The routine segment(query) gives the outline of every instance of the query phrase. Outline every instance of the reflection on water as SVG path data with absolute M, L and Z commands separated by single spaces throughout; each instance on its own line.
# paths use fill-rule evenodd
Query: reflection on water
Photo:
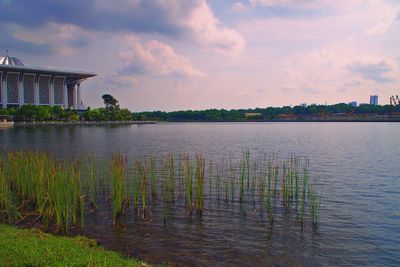
M 207 158 L 216 160 L 240 154 L 246 147 L 254 153 L 288 155 L 292 152 L 310 158 L 310 175 L 320 177 L 323 181 L 321 214 L 318 232 L 302 228 L 295 220 L 282 220 L 271 227 L 261 216 L 254 216 L 250 208 L 240 207 L 239 203 L 227 204 L 222 202 L 206 211 L 201 218 L 187 215 L 184 207 L 174 209 L 166 227 L 156 215 L 153 221 L 142 222 L 133 211 L 122 217 L 119 228 L 112 228 L 111 211 L 103 210 L 87 218 L 86 234 L 96 238 L 105 246 L 154 262 L 170 262 L 183 265 L 268 265 L 372 265 L 395 266 L 400 264 L 399 246 L 400 236 L 399 226 L 400 222 L 400 171 L 398 167 L 400 156 L 400 124 L 392 123 L 193 123 L 108 127 L 56 127 L 0 129 L 0 141 L 2 149 L 23 149 L 51 151 L 61 157 L 93 155 L 99 158 L 109 158 L 113 152 L 119 151 L 129 156 L 179 154 L 186 153 L 192 154 L 201 153 Z M 160 206 L 149 207 L 156 213 Z

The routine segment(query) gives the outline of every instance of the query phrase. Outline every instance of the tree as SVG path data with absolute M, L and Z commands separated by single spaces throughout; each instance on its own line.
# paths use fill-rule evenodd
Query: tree
M 106 107 L 106 109 L 111 110 L 115 109 L 119 109 L 119 104 L 118 100 L 113 97 L 112 95 L 108 94 L 104 94 L 102 97 L 103 100 Z

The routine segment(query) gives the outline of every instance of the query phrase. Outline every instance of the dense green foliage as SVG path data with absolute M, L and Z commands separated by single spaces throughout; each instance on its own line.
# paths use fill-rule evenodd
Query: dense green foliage
M 87 121 L 123 121 L 132 120 L 132 112 L 127 109 L 121 109 L 117 108 L 117 109 L 104 108 L 92 109 L 88 108 L 82 115 L 83 119 Z
M 119 107 L 119 101 L 112 96 L 113 95 L 108 94 L 104 94 L 102 97 L 103 100 L 106 107 L 106 109 L 118 109 Z
M 302 106 L 296 106 L 292 107 L 288 106 L 280 107 L 274 107 L 250 109 L 227 110 L 221 109 L 213 109 L 198 111 L 186 110 L 188 111 L 161 112 L 161 111 L 133 113 L 133 119 L 137 120 L 177 121 L 235 121 L 258 120 L 264 120 L 279 119 L 281 115 L 299 115 L 330 116 L 334 116 L 350 114 L 388 114 L 392 112 L 400 112 L 400 106 L 395 107 L 388 105 L 381 106 L 381 105 L 374 106 L 376 105 L 363 104 L 356 107 L 343 103 L 332 105 L 311 105 L 306 107 Z M 246 117 L 246 113 L 260 113 L 260 116 L 250 116 Z
M 123 121 L 132 120 L 132 116 L 131 112 L 127 109 L 121 109 L 119 105 L 119 101 L 112 96 L 108 94 L 104 94 L 102 97 L 105 105 L 105 108 L 92 109 L 88 108 L 82 115 L 83 119 L 87 121 Z
M 126 259 L 116 252 L 108 251 L 98 246 L 94 240 L 79 236 L 74 238 L 64 237 L 58 237 L 43 233 L 37 230 L 19 229 L 12 226 L 4 225 L 0 224 L 0 266 L 143 266 L 141 262 L 131 259 Z
M 68 109 L 64 109 L 60 106 L 56 106 L 52 107 L 48 106 L 41 106 L 25 105 L 17 109 L 13 108 L 5 109 L 0 109 L 0 115 L 4 115 L 13 116 L 15 121 L 35 121 L 58 120 L 75 121 L 79 120 L 79 116 L 76 111 Z
M 102 97 L 106 108 L 93 109 L 89 108 L 83 112 L 82 111 L 78 112 L 74 110 L 64 109 L 60 106 L 56 106 L 52 107 L 48 106 L 44 106 L 24 105 L 19 108 L 0 109 L 0 115 L 7 115 L 11 117 L 16 121 L 47 121 L 51 120 L 62 121 L 76 121 L 80 120 L 91 121 L 125 121 L 132 120 L 132 113 L 127 109 L 121 109 L 118 100 L 108 94 L 104 94 Z
M 312 116 L 317 117 L 322 117 L 354 115 L 369 115 L 373 114 L 384 115 L 394 114 L 400 112 L 400 106 L 363 104 L 356 107 L 343 103 L 332 105 L 322 105 L 296 106 L 273 107 L 249 109 L 226 110 L 224 109 L 193 110 L 166 112 L 160 111 L 141 112 L 133 113 L 129 110 L 125 108 L 120 108 L 116 99 L 109 95 L 103 95 L 105 107 L 93 109 L 89 108 L 85 111 L 79 113 L 73 110 L 65 109 L 59 106 L 52 107 L 48 106 L 39 106 L 25 105 L 18 109 L 13 108 L 5 109 L 0 109 L 0 115 L 12 115 L 16 121 L 36 121 L 51 120 L 74 121 L 80 120 L 91 121 L 125 121 L 132 120 L 141 121 L 145 120 L 166 121 L 226 121 L 271 120 L 284 118 L 291 115 L 293 119 Z

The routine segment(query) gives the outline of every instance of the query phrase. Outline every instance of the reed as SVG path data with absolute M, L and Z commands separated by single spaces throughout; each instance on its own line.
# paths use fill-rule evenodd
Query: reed
M 186 206 L 187 208 L 191 213 L 193 205 L 192 204 L 192 194 L 193 186 L 192 169 L 190 161 L 188 156 L 186 155 L 184 155 L 183 160 L 183 169 L 185 180 L 186 201 Z
M 275 163 L 274 170 L 274 188 L 273 192 L 275 197 L 276 197 L 277 189 L 278 180 L 279 172 L 279 166 L 276 162 L 277 160 L 276 157 L 274 161 L 275 161 L 274 165 Z
M 3 213 L 9 222 L 22 222 L 30 218 L 35 222 L 40 221 L 50 227 L 55 227 L 55 231 L 68 232 L 70 225 L 73 224 L 77 225 L 80 220 L 83 227 L 84 213 L 84 196 L 82 192 L 82 186 L 80 174 L 80 163 L 76 161 L 71 163 L 59 162 L 49 155 L 44 153 L 32 152 L 9 152 L 1 159 L 0 168 L 0 217 Z
M 154 202 L 156 200 L 157 196 L 157 189 L 158 181 L 156 173 L 156 165 L 155 158 L 153 157 L 151 157 L 150 162 L 150 172 L 149 170 L 150 175 L 151 191 L 152 197 Z
M 202 155 L 197 155 L 195 163 L 196 163 L 195 170 L 195 203 L 196 209 L 199 214 L 202 214 L 204 205 L 204 193 L 205 173 L 205 161 Z
M 296 208 L 299 200 L 299 198 L 300 183 L 299 178 L 299 158 L 296 157 L 294 163 L 294 167 L 295 175 L 294 173 L 295 179 L 295 196 Z
M 309 176 L 308 178 L 307 162 L 303 169 L 303 177 L 302 194 L 301 211 L 301 221 L 303 224 L 304 220 L 305 211 L 306 203 L 306 195 L 308 184 Z
M 142 209 L 142 218 L 144 219 L 146 215 L 147 207 L 146 203 L 147 195 L 147 172 L 146 161 L 142 161 L 144 162 L 138 161 L 137 164 L 137 170 L 139 179 L 138 184 L 138 186 L 140 186 L 141 199 Z
M 34 152 L 6 152 L 0 159 L 0 220 L 11 223 L 30 222 L 40 223 L 57 231 L 68 232 L 71 227 L 83 227 L 87 208 L 92 213 L 106 208 L 112 211 L 113 224 L 120 216 L 129 211 L 125 208 L 132 202 L 136 212 L 142 211 L 142 220 L 150 213 L 148 202 L 151 198 L 153 205 L 163 204 L 163 218 L 165 225 L 172 211 L 184 205 L 190 215 L 194 209 L 201 215 L 206 208 L 204 204 L 206 199 L 209 204 L 207 208 L 213 208 L 215 199 L 223 198 L 226 204 L 232 203 L 231 208 L 235 207 L 234 202 L 239 201 L 241 208 L 250 208 L 255 212 L 259 208 L 261 212 L 266 209 L 270 224 L 276 223 L 282 210 L 276 207 L 281 204 L 287 214 L 293 210 L 303 225 L 307 217 L 315 227 L 319 220 L 321 201 L 317 180 L 310 184 L 309 161 L 292 153 L 287 160 L 278 160 L 277 154 L 259 160 L 255 157 L 250 157 L 250 153 L 247 149 L 237 161 L 233 157 L 217 162 L 206 161 L 202 155 L 191 157 L 185 154 L 177 157 L 171 154 L 163 157 L 133 158 L 133 168 L 128 168 L 128 159 L 120 153 L 116 153 L 105 162 L 92 159 L 60 161 L 46 153 Z M 97 206 L 96 201 L 104 197 L 108 200 L 108 204 Z
M 140 160 L 136 160 L 134 164 L 134 169 L 132 177 L 133 179 L 133 189 L 132 194 L 133 206 L 136 211 L 139 209 L 139 200 L 141 187 L 141 183 L 142 173 L 141 175 L 142 169 L 141 162 Z
M 317 226 L 319 219 L 319 213 L 321 202 L 321 197 L 318 195 L 316 181 L 315 184 L 311 185 L 310 183 L 309 190 L 310 204 L 311 216 L 312 224 L 315 228 Z
M 240 194 L 239 198 L 240 202 L 242 202 L 244 198 L 244 186 L 246 175 L 246 154 L 243 154 L 242 157 L 242 161 L 240 167 L 241 167 L 240 172 Z
M 218 202 L 220 200 L 221 188 L 221 174 L 219 169 L 217 167 L 216 174 L 215 185 L 215 189 L 217 197 Z
M 126 182 L 127 166 L 127 158 L 120 153 L 115 153 L 112 157 L 112 175 L 111 173 L 113 188 L 112 192 L 113 208 L 113 215 L 114 225 L 116 219 L 123 214 L 126 202 L 127 203 L 125 183 Z
M 247 149 L 244 154 L 246 170 L 247 170 L 247 188 L 249 188 L 250 182 L 250 153 L 249 149 Z
M 272 224 L 273 222 L 273 213 L 271 203 L 271 186 L 272 170 L 272 166 L 271 161 L 268 161 L 267 182 L 266 201 L 266 206 L 270 223 Z

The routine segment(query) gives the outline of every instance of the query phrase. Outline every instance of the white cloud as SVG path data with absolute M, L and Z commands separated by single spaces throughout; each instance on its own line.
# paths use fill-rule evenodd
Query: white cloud
M 233 12 L 244 12 L 248 11 L 248 7 L 242 3 L 240 2 L 236 2 L 234 3 L 233 3 L 230 10 Z
M 194 67 L 193 67 L 189 59 L 176 53 L 172 47 L 159 41 L 155 40 L 148 41 L 142 44 L 135 39 L 130 43 L 129 47 L 121 51 L 119 55 L 123 63 L 123 67 L 118 72 L 123 75 L 130 74 L 134 75 L 139 74 L 144 74 L 159 75 L 163 76 L 168 75 L 182 76 L 189 77 L 203 76 L 205 75 Z M 132 37 L 127 37 L 128 42 Z
M 218 19 L 214 15 L 207 3 L 203 0 L 199 4 L 197 7 L 193 9 L 188 19 L 187 23 L 192 31 L 194 37 L 206 50 L 210 50 L 217 53 L 223 54 L 236 55 L 241 52 L 245 44 L 244 38 L 242 37 L 240 33 L 233 29 L 222 25 Z
M 17 25 L 13 25 L 14 29 L 13 37 L 21 41 L 29 42 L 35 44 L 51 44 L 51 45 L 55 52 L 63 54 L 70 54 L 74 52 L 76 48 L 84 46 L 92 42 L 97 39 L 95 32 L 88 31 L 83 29 L 78 26 L 71 24 L 62 24 L 51 22 L 44 27 L 36 30 L 28 29 L 22 27 Z
M 398 5 L 396 6 L 385 1 L 379 0 L 337 0 L 333 1 L 329 0 L 250 0 L 250 2 L 253 7 L 262 6 L 269 7 L 280 6 L 296 10 L 296 9 L 320 11 L 323 16 L 332 16 L 336 17 L 339 15 L 343 17 L 350 16 L 356 19 L 364 24 L 363 32 L 369 35 L 385 33 L 395 20 L 400 9 Z

